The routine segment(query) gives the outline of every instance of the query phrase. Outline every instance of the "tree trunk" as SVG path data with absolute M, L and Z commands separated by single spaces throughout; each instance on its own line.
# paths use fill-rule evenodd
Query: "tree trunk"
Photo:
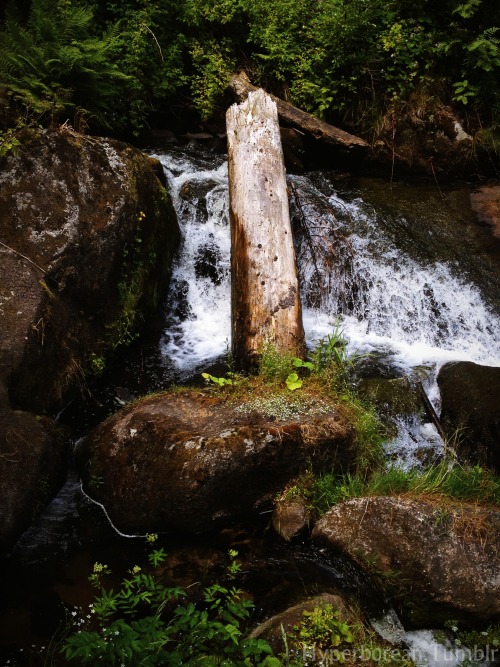
M 320 120 L 313 116 L 276 97 L 270 96 L 275 101 L 279 118 L 292 126 L 313 137 L 326 143 L 341 146 L 345 148 L 369 149 L 369 145 L 366 141 Z M 230 85 L 231 88 L 240 102 L 246 99 L 249 93 L 258 89 L 251 84 L 245 72 L 243 71 L 232 77 Z
M 290 222 L 285 172 L 276 105 L 262 89 L 250 93 L 244 103 L 229 107 L 226 118 L 228 143 L 230 211 L 232 252 L 231 260 L 232 278 L 232 349 L 234 360 L 239 368 L 247 369 L 254 367 L 265 344 L 269 342 L 279 351 L 286 351 L 298 356 L 304 353 L 304 335 L 294 250 Z

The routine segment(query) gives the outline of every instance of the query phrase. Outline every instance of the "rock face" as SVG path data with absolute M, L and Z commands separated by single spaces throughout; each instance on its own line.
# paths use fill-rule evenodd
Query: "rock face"
M 413 623 L 419 624 L 421 617 L 427 625 L 430 621 L 442 622 L 451 618 L 470 620 L 490 621 L 500 616 L 500 512 L 466 504 L 454 506 L 439 507 L 427 501 L 389 497 L 351 499 L 332 508 L 316 525 L 313 531 L 313 539 L 334 550 L 341 550 L 368 570 L 377 574 L 382 582 L 399 601 Z
M 85 137 L 66 131 L 48 131 L 22 147 L 18 154 L 0 159 L 0 483 L 2 490 L 0 505 L 0 547 L 11 544 L 64 478 L 61 436 L 47 418 L 37 419 L 34 414 L 55 410 L 76 386 L 85 384 L 86 376 L 102 368 L 105 356 L 134 333 L 141 313 L 155 306 L 166 287 L 170 260 L 178 239 L 177 222 L 156 165 L 141 152 L 125 144 L 109 140 Z
M 96 428 L 79 447 L 78 456 L 86 489 L 92 497 L 103 503 L 114 524 L 123 532 L 141 532 L 172 529 L 195 533 L 207 531 L 219 520 L 255 510 L 271 508 L 274 495 L 312 460 L 315 468 L 335 464 L 347 468 L 354 457 L 351 434 L 345 423 L 335 413 L 285 422 L 267 420 L 255 413 L 249 415 L 241 414 L 218 398 L 199 392 L 184 392 L 151 397 L 124 409 Z
M 464 458 L 474 463 L 492 465 L 500 473 L 500 368 L 483 366 L 468 362 L 455 362 L 444 365 L 439 373 L 438 380 L 442 400 L 441 419 L 450 439 L 456 433 L 458 453 Z

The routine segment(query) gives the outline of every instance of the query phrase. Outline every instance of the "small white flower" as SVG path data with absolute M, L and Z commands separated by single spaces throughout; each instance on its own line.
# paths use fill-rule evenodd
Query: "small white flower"
M 76 616 L 77 612 L 76 611 L 72 611 L 71 614 L 72 616 Z
M 119 635 L 119 631 L 115 631 L 114 633 L 115 635 Z

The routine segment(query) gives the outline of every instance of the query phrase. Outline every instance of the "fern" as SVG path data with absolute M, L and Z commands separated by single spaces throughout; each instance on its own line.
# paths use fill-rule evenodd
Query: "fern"
M 109 111 L 123 95 L 123 87 L 128 85 L 130 77 L 122 73 L 108 55 L 114 44 L 115 36 L 113 30 L 99 37 L 92 34 L 92 10 L 88 7 L 45 0 L 33 0 L 29 16 L 24 22 L 20 14 L 8 10 L 5 25 L 0 34 L 0 83 L 10 91 L 12 97 L 28 109 L 37 113 L 48 113 L 53 119 L 63 114 L 67 117 L 82 112 L 104 126 L 110 127 Z

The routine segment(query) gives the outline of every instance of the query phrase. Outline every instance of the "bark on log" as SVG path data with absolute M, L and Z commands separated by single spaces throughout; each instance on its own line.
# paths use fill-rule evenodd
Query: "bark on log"
M 304 351 L 304 335 L 294 249 L 290 222 L 285 172 L 276 105 L 262 89 L 250 93 L 246 101 L 239 105 L 235 104 L 228 109 L 226 117 L 228 144 L 230 209 L 232 253 L 231 258 L 232 280 L 232 351 L 235 362 L 240 368 L 247 369 L 254 366 L 266 342 L 270 342 L 280 351 L 287 351 L 300 357 Z
M 366 141 L 318 119 L 311 115 L 276 97 L 271 95 L 270 97 L 275 101 L 280 120 L 284 121 L 319 140 L 323 141 L 327 143 L 348 148 L 368 149 L 369 145 Z M 258 90 L 251 84 L 245 72 L 241 72 L 233 76 L 230 85 L 231 88 L 240 102 L 245 100 L 250 92 Z

